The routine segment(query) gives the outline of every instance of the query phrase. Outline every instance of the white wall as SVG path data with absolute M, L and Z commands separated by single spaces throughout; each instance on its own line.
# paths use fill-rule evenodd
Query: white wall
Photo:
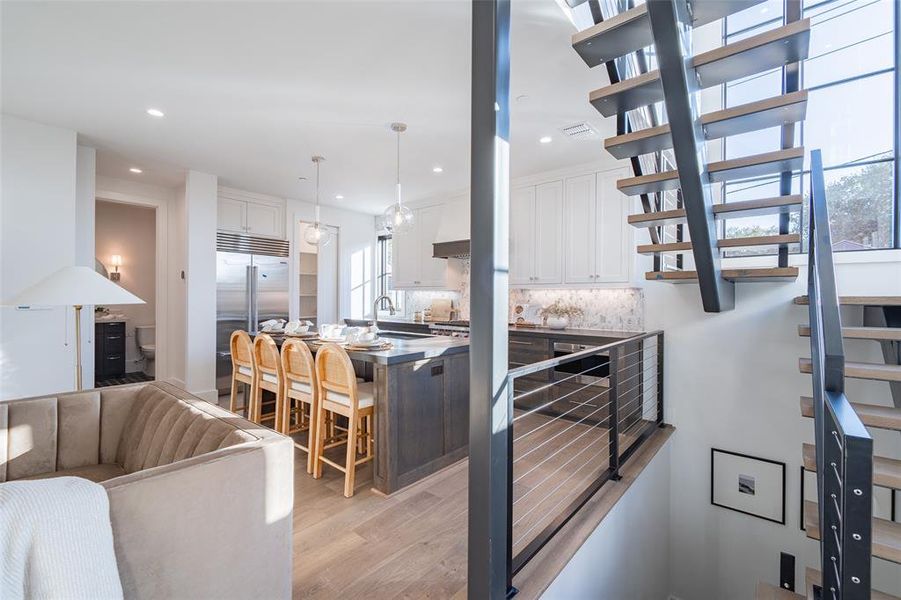
M 604 600 L 664 600 L 670 594 L 669 548 L 670 513 L 670 438 L 555 579 L 541 598 L 548 600 L 566 600 L 583 599 Z
M 144 300 L 144 304 L 110 306 L 111 312 L 124 314 L 126 318 L 126 372 L 143 371 L 144 365 L 135 336 L 135 326 L 156 325 L 156 214 L 154 208 L 137 205 L 97 200 L 95 210 L 96 256 L 112 273 L 111 256 L 115 254 L 122 256 L 119 285 Z
M 338 278 L 339 318 L 351 317 L 350 301 L 351 281 L 351 258 L 356 253 L 370 249 L 370 270 L 374 279 L 375 273 L 375 249 L 377 240 L 373 215 L 327 206 L 321 206 L 321 223 L 338 228 L 338 255 L 339 269 Z M 299 303 L 298 294 L 299 280 L 297 258 L 298 249 L 297 230 L 297 223 L 301 221 L 312 222 L 315 217 L 315 208 L 313 203 L 288 198 L 286 214 L 288 220 L 286 229 L 291 245 L 291 270 L 289 290 L 289 314 L 293 320 L 299 313 Z
M 806 266 L 801 265 L 801 277 L 794 283 L 737 284 L 735 310 L 718 314 L 703 313 L 697 286 L 647 283 L 645 289 L 647 329 L 664 329 L 666 344 L 665 419 L 677 428 L 672 440 L 671 502 L 672 522 L 670 551 L 673 595 L 685 599 L 752 598 L 756 581 L 778 582 L 780 550 L 798 557 L 796 579 L 803 582 L 803 566 L 817 566 L 817 542 L 807 539 L 799 527 L 801 443 L 813 441 L 812 420 L 800 417 L 799 396 L 811 394 L 810 376 L 798 373 L 798 357 L 809 357 L 809 341 L 797 335 L 797 324 L 808 322 L 806 308 L 792 304 L 792 297 L 806 293 Z M 710 505 L 710 451 L 714 447 L 786 462 L 786 525 L 780 525 Z M 842 254 L 836 259 L 840 294 L 901 294 L 901 252 Z M 887 383 L 847 381 L 847 394 L 852 401 L 891 404 Z M 874 559 L 874 586 L 885 591 L 901 595 L 901 570 Z M 847 343 L 849 359 L 882 362 L 875 342 Z M 897 433 L 874 432 L 876 452 L 898 457 L 901 446 Z M 847 324 L 859 324 L 859 314 L 850 309 L 845 315 Z M 888 505 L 876 508 L 887 513 Z M 637 272 L 646 271 L 646 263 Z
M 185 326 L 183 332 L 185 343 L 184 357 L 186 363 L 184 376 L 185 388 L 190 392 L 215 403 L 218 397 L 215 380 L 216 340 L 216 237 L 218 198 L 218 183 L 217 176 L 190 170 L 186 178 L 184 197 L 186 300 Z
M 48 126 L 4 114 L 0 118 L 0 153 L 2 157 L 2 181 L 0 185 L 0 299 L 5 303 L 25 289 L 64 267 L 75 264 L 76 250 L 75 228 L 76 212 L 76 135 L 74 131 Z M 4 305 L 0 310 L 0 399 L 72 390 L 75 386 L 74 312 L 72 308 L 55 307 L 44 310 L 20 311 Z

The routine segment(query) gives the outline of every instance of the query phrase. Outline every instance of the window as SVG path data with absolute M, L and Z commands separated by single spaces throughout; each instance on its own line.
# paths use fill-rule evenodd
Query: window
M 895 82 L 894 10 L 899 10 L 893 0 L 802 0 L 803 17 L 811 18 L 810 54 L 801 67 L 801 88 L 809 91 L 807 118 L 796 131 L 794 143 L 806 146 L 805 167 L 809 167 L 809 151 L 822 149 L 834 247 L 838 251 L 893 247 L 893 218 L 899 202 L 894 196 L 895 120 L 896 103 Z M 781 25 L 783 18 L 783 0 L 770 0 L 725 20 L 725 42 L 731 43 Z M 781 94 L 781 68 L 724 85 L 725 105 L 730 107 Z M 778 150 L 780 146 L 780 128 L 730 137 L 725 145 L 726 159 Z M 724 185 L 724 198 L 726 202 L 779 195 L 779 177 L 764 177 Z M 726 237 L 778 234 L 778 215 L 726 221 Z M 807 196 L 809 188 L 808 170 L 793 179 L 793 192 Z M 791 232 L 802 230 L 800 216 L 794 213 L 790 227 Z
M 351 258 L 351 318 L 360 319 L 365 318 L 371 310 L 372 300 L 372 246 L 368 246 L 352 253 Z
M 385 295 L 390 297 L 398 314 L 404 314 L 404 295 L 403 291 L 392 289 L 392 237 L 389 235 L 383 235 L 378 237 L 377 262 L 377 284 L 376 291 L 378 296 Z M 388 309 L 380 307 L 380 313 Z

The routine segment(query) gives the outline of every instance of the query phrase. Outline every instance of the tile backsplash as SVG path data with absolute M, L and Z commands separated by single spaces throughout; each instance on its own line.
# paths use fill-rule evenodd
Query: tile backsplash
M 571 324 L 576 327 L 622 331 L 641 331 L 644 327 L 644 301 L 643 290 L 639 288 L 595 288 L 589 289 L 567 288 L 565 289 L 511 289 L 509 296 L 511 311 L 514 304 L 533 303 L 546 306 L 558 300 L 577 306 L 582 309 L 584 316 Z M 452 299 L 460 314 L 460 318 L 469 319 L 470 292 L 469 288 L 470 260 L 460 260 L 453 265 L 460 270 L 460 289 L 456 291 L 407 291 L 405 297 L 407 314 L 411 316 L 415 312 L 428 307 L 433 299 Z

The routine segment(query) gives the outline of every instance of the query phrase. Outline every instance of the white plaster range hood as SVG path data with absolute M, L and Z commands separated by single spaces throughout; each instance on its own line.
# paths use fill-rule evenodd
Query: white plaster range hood
M 440 224 L 433 247 L 433 258 L 462 258 L 470 256 L 470 216 L 469 197 L 466 195 L 455 198 L 444 205 Z

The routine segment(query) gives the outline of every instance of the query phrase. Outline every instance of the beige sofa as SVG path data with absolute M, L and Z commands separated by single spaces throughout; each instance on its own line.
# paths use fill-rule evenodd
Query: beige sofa
M 107 490 L 119 572 L 126 598 L 289 598 L 291 594 L 292 558 L 293 445 L 290 440 L 163 382 L 112 387 L 54 396 L 0 402 L 0 482 L 72 475 L 101 483 Z

